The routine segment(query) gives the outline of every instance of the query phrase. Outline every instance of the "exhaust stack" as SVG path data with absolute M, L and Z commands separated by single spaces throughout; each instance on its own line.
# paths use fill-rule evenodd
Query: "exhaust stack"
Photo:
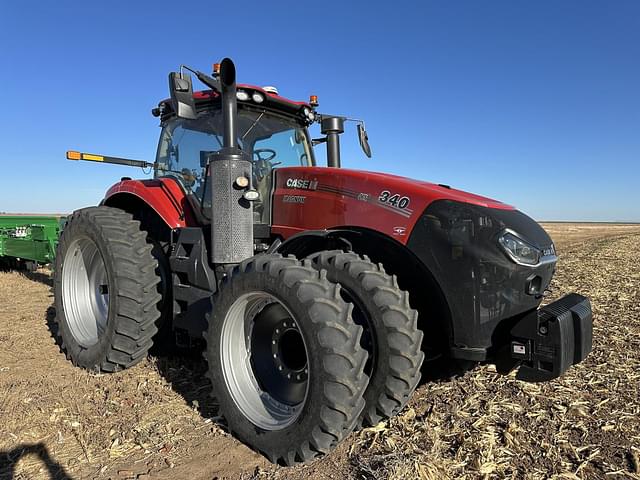
M 223 149 L 238 149 L 237 136 L 237 112 L 236 89 L 236 72 L 234 63 L 229 58 L 225 58 L 220 64 L 219 79 L 221 87 L 221 95 L 223 122 L 224 126 L 223 139 Z
M 212 204 L 211 215 L 211 262 L 218 264 L 229 264 L 238 263 L 254 255 L 253 240 L 253 212 L 252 203 L 243 198 L 244 189 L 236 188 L 235 179 L 239 177 L 252 178 L 250 157 L 238 147 L 237 122 L 236 76 L 235 66 L 229 58 L 225 58 L 220 65 L 219 79 L 221 88 L 221 105 L 223 120 L 223 148 L 210 156 L 209 176 L 208 183 L 211 187 L 211 200 Z
M 334 167 L 338 168 L 341 166 L 340 151 L 340 142 L 339 135 L 344 132 L 344 118 L 335 116 L 323 116 L 321 122 L 321 133 L 326 135 L 327 151 L 327 163 L 329 167 Z

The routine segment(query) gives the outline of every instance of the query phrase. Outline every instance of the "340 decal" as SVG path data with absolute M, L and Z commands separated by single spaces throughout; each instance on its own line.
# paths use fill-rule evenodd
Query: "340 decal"
M 393 194 L 387 190 L 383 190 L 380 194 L 378 200 L 382 203 L 388 204 L 401 209 L 407 209 L 410 203 L 410 198 L 406 196 L 401 196 L 398 194 Z

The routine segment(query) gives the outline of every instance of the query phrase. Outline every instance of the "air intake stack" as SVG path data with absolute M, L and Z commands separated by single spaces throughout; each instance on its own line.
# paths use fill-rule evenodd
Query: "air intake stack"
M 212 221 L 211 236 L 211 262 L 218 264 L 234 264 L 253 256 L 253 211 L 251 203 L 243 198 L 244 189 L 238 188 L 234 181 L 239 177 L 252 178 L 250 157 L 238 147 L 237 122 L 236 75 L 235 66 L 229 58 L 225 58 L 220 65 L 219 79 L 221 88 L 221 104 L 224 128 L 222 148 L 210 157 L 209 178 L 212 205 L 211 216 Z

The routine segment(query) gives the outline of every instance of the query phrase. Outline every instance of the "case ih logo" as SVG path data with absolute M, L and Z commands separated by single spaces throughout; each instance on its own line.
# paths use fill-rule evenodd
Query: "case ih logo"
M 400 236 L 404 236 L 406 232 L 406 227 L 397 226 L 393 228 L 393 234 L 396 235 Z
M 286 186 L 289 188 L 293 188 L 307 190 L 316 190 L 318 185 L 318 180 L 300 179 L 290 178 L 286 180 Z

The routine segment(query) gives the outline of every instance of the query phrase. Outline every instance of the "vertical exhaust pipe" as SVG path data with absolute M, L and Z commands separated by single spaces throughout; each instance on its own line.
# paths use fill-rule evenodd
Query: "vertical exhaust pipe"
M 340 149 L 340 142 L 339 135 L 344 132 L 344 118 L 340 117 L 323 116 L 321 122 L 321 133 L 326 135 L 327 151 L 327 165 L 330 167 L 334 167 L 338 168 L 341 166 Z
M 223 147 L 226 149 L 238 149 L 237 136 L 237 111 L 236 88 L 236 71 L 234 63 L 228 58 L 224 58 L 220 65 L 219 77 L 221 88 L 222 111 L 224 128 L 223 137 Z
M 233 264 L 238 263 L 254 255 L 253 232 L 253 204 L 243 198 L 244 189 L 238 188 L 234 180 L 239 177 L 252 178 L 252 166 L 249 156 L 239 148 L 237 128 L 236 70 L 234 64 L 229 58 L 225 58 L 220 65 L 219 77 L 221 90 L 221 112 L 223 120 L 223 145 L 221 149 L 210 156 L 209 177 L 208 183 L 211 187 L 211 261 L 215 264 Z

